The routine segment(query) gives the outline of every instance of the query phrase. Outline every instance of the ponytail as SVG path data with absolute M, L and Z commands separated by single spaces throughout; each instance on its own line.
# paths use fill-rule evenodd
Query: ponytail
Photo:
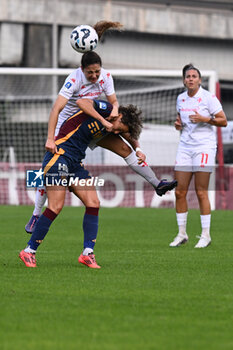
M 109 29 L 112 29 L 121 30 L 123 26 L 120 22 L 114 22 L 102 20 L 102 21 L 97 22 L 93 27 L 96 31 L 100 40 L 101 36 L 102 38 L 103 33 Z

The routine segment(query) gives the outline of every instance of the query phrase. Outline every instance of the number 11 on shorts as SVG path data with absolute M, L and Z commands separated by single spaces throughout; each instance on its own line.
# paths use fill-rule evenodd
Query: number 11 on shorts
M 202 153 L 201 156 L 201 167 L 202 167 L 206 166 L 204 165 L 208 163 L 208 153 Z

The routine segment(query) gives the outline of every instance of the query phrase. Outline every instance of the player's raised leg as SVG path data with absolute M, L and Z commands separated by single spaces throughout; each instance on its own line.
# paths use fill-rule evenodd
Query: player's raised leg
M 177 186 L 177 179 L 170 182 L 163 180 L 160 181 L 152 170 L 145 161 L 139 165 L 138 158 L 135 151 L 131 151 L 133 150 L 117 135 L 110 134 L 108 135 L 97 143 L 100 146 L 113 152 L 122 157 L 130 168 L 139 175 L 143 177 L 147 181 L 155 188 L 157 194 L 160 196 L 164 195 L 167 191 L 171 190 Z

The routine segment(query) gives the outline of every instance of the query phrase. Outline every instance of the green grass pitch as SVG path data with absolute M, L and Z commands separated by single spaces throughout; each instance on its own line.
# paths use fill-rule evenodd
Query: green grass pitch
M 83 208 L 65 208 L 51 227 L 50 231 L 37 253 L 38 268 L 34 269 L 26 268 L 18 257 L 19 251 L 24 248 L 29 237 L 24 231 L 24 226 L 32 211 L 31 207 L 0 206 L 1 227 L 0 272 L 1 276 L 0 289 L 0 349 L 48 350 L 71 350 L 75 349 L 96 350 L 164 350 L 192 350 L 233 349 L 233 274 L 232 241 L 232 211 L 214 211 L 212 217 L 212 245 L 205 249 L 194 249 L 200 229 L 199 211 L 193 210 L 189 211 L 188 224 L 189 243 L 179 248 L 170 248 L 169 244 L 177 232 L 174 209 L 157 209 L 145 208 L 141 209 L 121 208 L 100 210 L 100 227 L 95 252 L 98 263 L 103 267 L 99 270 L 92 270 L 79 264 L 77 260 L 82 248 L 83 235 L 82 226 Z

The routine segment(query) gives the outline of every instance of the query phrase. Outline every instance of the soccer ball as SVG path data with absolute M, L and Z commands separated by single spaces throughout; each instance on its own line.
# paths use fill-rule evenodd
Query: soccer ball
M 98 41 L 98 37 L 97 33 L 94 28 L 88 25 L 79 25 L 72 30 L 70 37 L 70 42 L 73 48 L 77 51 L 81 53 L 94 50 L 96 48 Z

